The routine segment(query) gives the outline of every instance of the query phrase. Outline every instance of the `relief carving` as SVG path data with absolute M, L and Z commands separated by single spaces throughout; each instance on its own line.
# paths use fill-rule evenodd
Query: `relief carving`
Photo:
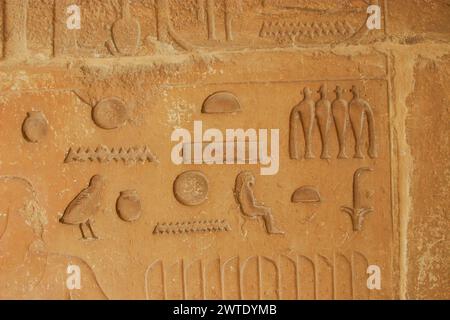
M 89 186 L 78 194 L 69 204 L 60 220 L 61 223 L 71 225 L 79 225 L 82 236 L 83 239 L 87 239 L 83 226 L 87 226 L 91 235 L 91 239 L 99 239 L 94 233 L 91 226 L 91 222 L 94 216 L 101 210 L 104 193 L 105 185 L 106 182 L 104 176 L 96 175 L 91 178 Z
M 272 213 L 272 209 L 261 204 L 257 201 L 253 191 L 255 184 L 255 179 L 254 174 L 248 171 L 244 171 L 239 174 L 236 179 L 235 190 L 235 196 L 238 203 L 240 207 L 241 212 L 246 218 L 251 219 L 255 219 L 260 218 L 264 222 L 267 233 L 272 234 L 285 234 L 276 226 L 273 214 Z
M 232 41 L 234 40 L 233 29 L 233 21 L 236 17 L 241 8 L 240 7 L 241 4 L 239 0 L 238 1 L 234 0 L 225 0 L 225 28 L 226 40 L 228 41 Z
M 191 50 L 192 48 L 191 44 L 179 37 L 176 31 L 173 29 L 170 18 L 170 9 L 169 0 L 156 0 L 157 20 L 157 34 L 158 40 L 165 43 L 169 43 L 172 41 L 183 49 L 187 50 Z
M 314 126 L 315 114 L 315 105 L 314 101 L 311 96 L 313 92 L 306 86 L 303 91 L 304 93 L 304 98 L 302 102 L 295 106 L 291 112 L 290 119 L 290 155 L 291 159 L 299 159 L 298 140 L 299 133 L 298 126 L 299 121 L 302 126 L 303 133 L 305 144 L 305 151 L 304 155 L 305 159 L 313 159 L 314 155 L 312 151 L 312 135 Z
M 188 171 L 179 175 L 176 179 L 173 186 L 173 191 L 176 199 L 182 204 L 188 206 L 196 206 L 201 204 L 207 200 L 208 192 L 208 186 L 209 182 L 205 175 L 199 171 Z
M 122 17 L 113 24 L 111 32 L 112 34 L 112 40 L 107 41 L 106 45 L 110 52 L 114 55 L 134 56 L 138 51 L 141 39 L 141 29 L 140 24 L 138 20 L 132 18 L 130 11 L 130 7 L 129 0 L 122 0 Z
M 225 37 L 226 41 L 234 41 L 233 28 L 233 21 L 240 10 L 241 5 L 240 1 L 232 0 L 224 0 L 223 4 L 224 8 L 224 21 Z M 207 31 L 208 29 L 208 40 L 217 41 L 218 39 L 216 27 L 216 14 L 217 8 L 215 0 L 198 0 L 198 10 L 200 11 L 205 10 L 204 4 L 205 5 L 204 1 L 206 1 Z M 199 14 L 199 21 L 204 21 L 204 14 Z
M 0 299 L 7 300 L 27 299 L 32 300 L 40 299 L 65 300 L 108 299 L 99 283 L 93 270 L 85 261 L 78 257 L 51 252 L 44 240 L 45 226 L 49 223 L 46 212 L 39 201 L 37 193 L 31 182 L 23 178 L 15 176 L 0 176 L 0 226 L 4 226 L 0 231 Z M 67 275 L 67 269 L 68 265 L 78 265 L 83 276 L 82 285 L 79 290 L 69 290 L 66 285 Z
M 298 43 L 304 41 L 322 41 L 331 38 L 345 39 L 355 34 L 355 30 L 349 22 L 345 20 L 340 20 L 320 22 L 306 22 L 296 19 L 280 20 L 275 18 L 269 21 L 264 21 L 260 33 L 260 38 L 265 38 L 272 39 L 280 43 Z
M 110 97 L 102 99 L 99 101 L 97 101 L 91 97 L 81 90 L 73 92 L 80 98 L 80 100 L 92 107 L 92 118 L 95 124 L 99 127 L 103 129 L 110 130 L 118 128 L 124 126 L 130 119 L 130 109 L 125 102 L 121 99 L 117 97 Z
M 227 220 L 210 220 L 188 221 L 184 222 L 162 223 L 158 223 L 154 230 L 153 234 L 171 234 L 194 233 L 203 233 L 218 232 L 229 231 L 232 229 L 226 221 Z
M 374 113 L 369 103 L 360 97 L 359 90 L 356 86 L 352 86 L 353 99 L 349 102 L 342 98 L 343 89 L 339 86 L 336 87 L 336 99 L 331 103 L 327 97 L 327 85 L 322 85 L 319 91 L 321 96 L 319 100 L 315 103 L 312 97 L 312 92 L 310 88 L 304 87 L 304 99 L 292 109 L 290 117 L 290 139 L 289 144 L 290 158 L 296 160 L 300 159 L 299 148 L 299 141 L 300 131 L 297 125 L 301 124 L 303 130 L 304 146 L 305 151 L 304 156 L 305 159 L 313 159 L 312 142 L 313 133 L 316 120 L 321 138 L 322 150 L 321 159 L 330 159 L 329 146 L 329 138 L 330 128 L 334 119 L 339 146 L 338 160 L 347 158 L 346 151 L 346 136 L 348 121 L 350 119 L 354 135 L 355 143 L 355 158 L 361 159 L 364 158 L 362 148 L 365 140 L 362 137 L 366 122 L 368 129 L 368 141 L 369 145 L 368 152 L 370 158 L 377 158 Z
M 368 29 L 366 26 L 367 16 L 366 12 L 367 8 L 370 4 L 379 4 L 379 0 L 362 1 L 358 4 L 351 6 L 343 2 L 332 2 L 324 7 L 318 3 L 306 3 L 306 1 L 275 1 L 264 1 L 263 4 L 264 19 L 260 28 L 259 37 L 264 40 L 270 40 L 276 43 L 290 45 L 333 44 L 345 42 L 353 42 L 359 40 L 368 35 Z
M 52 127 L 41 111 L 30 112 L 21 127 L 24 139 L 32 143 L 44 142 L 38 152 L 25 154 L 21 163 L 23 139 L 7 141 L 9 128 L 0 134 L 5 140 L 0 165 L 28 172 L 48 195 L 49 208 L 66 208 L 60 219 L 50 219 L 51 240 L 61 240 L 68 228 L 59 224 L 78 226 L 84 240 L 98 239 L 94 221 L 107 198 L 120 219 L 126 222 L 141 221 L 126 224 L 115 217 L 99 225 L 106 230 L 114 231 L 114 238 L 103 241 L 82 242 L 70 238 L 52 245 L 81 252 L 94 261 L 100 259 L 101 269 L 108 261 L 104 255 L 117 248 L 136 259 L 117 259 L 104 279 L 123 267 L 128 272 L 114 289 L 133 292 L 143 282 L 135 281 L 143 275 L 142 262 L 160 258 L 148 267 L 145 273 L 146 298 L 215 299 L 349 299 L 370 297 L 366 287 L 368 259 L 364 254 L 348 251 L 363 248 L 385 264 L 387 284 L 395 290 L 390 269 L 395 263 L 389 255 L 397 249 L 388 233 L 396 230 L 396 221 L 384 221 L 395 199 L 388 194 L 397 174 L 388 156 L 390 145 L 390 86 L 388 56 L 366 49 L 350 57 L 339 50 L 327 54 L 328 45 L 297 52 L 298 48 L 281 49 L 278 43 L 319 44 L 348 41 L 358 35 L 361 9 L 349 10 L 349 18 L 345 17 L 341 8 L 365 1 L 353 0 L 345 3 L 296 0 L 278 1 L 196 0 L 106 1 L 96 8 L 93 1 L 83 2 L 83 13 L 96 13 L 89 21 L 91 29 L 106 27 L 98 37 L 76 38 L 84 31 L 65 32 L 63 2 L 42 2 L 40 9 L 47 12 L 54 5 L 54 31 L 45 38 L 58 58 L 49 63 L 42 53 L 13 70 L 3 83 L 6 88 L 1 104 L 19 106 L 20 112 L 1 108 L 7 122 L 14 123 L 11 136 L 16 138 L 20 128 L 21 107 L 42 94 Z M 63 255 L 53 258 L 43 245 L 42 222 L 34 201 L 27 201 L 22 217 L 13 217 L 7 200 L 18 196 L 3 186 L 0 176 L 0 190 L 7 189 L 0 208 L 0 283 L 5 283 L 8 289 L 0 288 L 0 298 L 45 296 L 45 289 L 58 282 L 42 272 L 48 268 L 51 272 L 72 261 L 83 265 L 83 286 L 99 298 L 104 294 L 91 269 L 80 260 Z M 7 59 L 25 59 L 38 50 L 36 32 L 26 35 L 28 0 L 18 4 L 5 0 L 4 52 Z M 351 224 L 354 232 L 363 230 L 366 216 L 375 210 L 368 201 L 372 193 L 366 187 L 384 191 L 377 200 L 376 210 L 386 214 L 375 217 L 382 233 L 376 242 L 369 238 L 375 229 L 361 236 L 342 227 L 341 222 Z M 297 213 L 308 207 L 330 212 L 335 205 L 327 200 L 343 199 L 346 191 L 344 178 L 353 174 L 352 205 L 338 208 L 347 215 L 313 214 L 305 224 Z M 284 149 L 276 159 L 276 176 L 261 177 L 257 188 L 255 173 L 241 170 L 278 155 L 278 132 L 287 135 L 287 114 L 290 110 L 288 142 L 283 135 L 279 143 Z M 146 163 L 159 162 L 147 145 L 112 146 L 99 144 L 114 141 L 132 141 L 137 137 L 157 138 L 158 148 L 166 157 L 159 170 L 148 170 Z M 194 122 L 193 140 L 188 129 L 178 145 L 182 168 L 202 168 L 179 173 L 168 148 L 170 131 Z M 34 238 L 23 253 L 32 260 L 8 262 L 3 253 L 22 245 L 3 224 L 10 228 L 11 223 L 19 223 L 26 239 Z M 147 52 L 141 45 L 148 32 L 157 34 L 156 54 L 154 58 L 129 58 L 97 60 L 109 49 L 114 57 L 132 57 Z M 95 125 L 87 120 L 77 126 L 77 111 L 69 108 L 72 91 L 91 108 L 84 106 Z M 249 220 L 258 231 L 248 237 L 232 232 L 231 224 Z M 77 188 L 72 201 L 67 201 L 67 180 L 87 182 L 90 177 L 89 185 Z M 226 211 L 235 217 L 200 217 L 193 207 L 201 205 L 206 212 Z M 94 98 L 77 89 L 78 81 L 87 89 L 107 89 L 108 95 Z M 370 187 L 366 185 L 365 174 L 373 169 L 361 165 L 375 166 L 379 176 Z M 198 21 L 178 22 L 180 8 L 195 15 Z M 291 90 L 300 83 L 304 86 L 301 101 L 292 101 Z M 194 117 L 203 117 L 211 131 L 196 130 Z M 297 160 L 318 158 L 323 159 L 357 159 L 344 161 L 286 161 L 286 156 Z M 178 208 L 181 214 L 196 214 L 167 222 L 160 218 L 173 216 Z M 314 20 L 330 7 L 337 8 L 331 18 Z M 144 251 L 138 239 L 153 242 L 155 248 Z M 136 181 L 144 183 L 136 190 L 125 190 L 124 186 Z M 96 57 L 75 59 L 59 56 L 72 53 Z M 269 150 L 266 127 L 275 127 Z M 299 185 L 291 181 L 308 181 L 316 178 L 317 185 Z M 195 52 L 176 53 L 172 46 L 188 51 L 199 49 Z M 107 185 L 105 174 L 118 176 Z M 62 105 L 67 114 L 61 115 L 54 108 Z M 56 156 L 61 150 L 67 150 L 64 160 Z M 305 250 L 304 255 L 291 250 L 297 246 Z M 106 187 L 114 190 L 109 199 L 105 193 Z M 117 20 L 118 3 L 122 11 L 121 17 Z M 197 106 L 205 98 L 200 115 Z M 135 109 L 133 93 L 141 110 Z M 93 140 L 93 145 L 75 145 Z M 292 61 L 295 71 L 284 64 Z M 374 161 L 378 154 L 377 145 L 383 157 Z M 238 252 L 229 252 L 236 245 L 240 246 Z M 102 175 L 91 175 L 101 167 Z M 390 288 L 379 295 L 390 296 Z M 347 253 L 332 251 L 339 247 Z
M 147 300 L 154 299 L 186 299 L 255 300 L 269 299 L 274 300 L 286 299 L 293 300 L 340 299 L 344 297 L 348 299 L 370 299 L 366 289 L 362 289 L 366 283 L 366 272 L 368 264 L 366 256 L 355 251 L 348 256 L 336 251 L 330 256 L 316 254 L 312 257 L 301 255 L 279 255 L 273 258 L 261 255 L 245 257 L 234 256 L 229 258 L 209 259 L 195 259 L 190 262 L 183 258 L 171 264 L 161 259 L 157 260 L 148 267 L 145 274 L 145 288 Z
M 361 231 L 363 226 L 366 215 L 374 211 L 373 207 L 364 207 L 362 200 L 364 196 L 363 191 L 361 184 L 361 177 L 364 172 L 370 172 L 374 169 L 366 168 L 361 168 L 356 170 L 353 177 L 353 207 L 341 207 L 341 210 L 346 213 L 349 214 L 352 220 L 353 228 L 354 231 Z
M 29 111 L 26 118 L 24 121 L 22 126 L 22 130 L 23 134 L 27 141 L 34 143 L 40 142 L 43 138 L 44 139 L 48 132 L 48 122 L 45 116 L 42 112 L 38 111 Z
M 153 31 L 144 38 L 153 45 L 155 39 L 164 44 L 172 44 L 184 50 L 190 51 L 216 47 L 245 49 L 249 48 L 274 47 L 281 45 L 303 45 L 349 43 L 354 43 L 370 35 L 366 25 L 367 17 L 367 7 L 371 4 L 379 5 L 379 0 L 329 3 L 322 4 L 306 1 L 273 3 L 264 1 L 210 0 L 175 1 L 165 0 L 150 1 L 152 15 L 150 23 L 140 17 L 132 18 L 129 8 L 129 0 L 116 1 L 123 7 L 121 17 L 113 23 L 109 35 L 96 40 L 101 42 L 101 47 L 94 43 L 84 43 L 87 38 L 91 42 L 95 42 L 91 37 L 92 33 L 103 33 L 102 24 L 97 27 L 76 30 L 67 28 L 66 22 L 71 12 L 66 9 L 71 5 L 83 7 L 83 16 L 100 15 L 90 5 L 77 1 L 55 0 L 49 17 L 43 17 L 53 22 L 53 39 L 42 50 L 51 51 L 54 58 L 66 55 L 77 55 L 95 57 L 107 57 L 106 52 L 118 56 L 136 56 L 142 45 L 142 32 L 147 32 L 149 23 Z M 32 39 L 27 39 L 28 13 L 29 0 L 21 0 L 19 5 L 13 0 L 5 0 L 4 11 L 4 31 L 5 36 L 4 55 L 6 59 L 25 60 L 29 55 L 28 46 L 33 46 Z M 100 4 L 108 10 L 111 3 Z M 96 21 L 86 21 L 83 17 L 83 23 L 90 24 Z M 144 1 L 143 6 L 149 5 Z
M 215 0 L 206 0 L 207 15 L 208 29 L 208 39 L 211 40 L 217 40 L 216 30 L 216 26 L 215 11 L 216 10 L 215 5 Z
M 65 163 L 80 162 L 91 162 L 108 163 L 112 161 L 118 162 L 122 162 L 126 164 L 130 164 L 152 162 L 158 161 L 147 146 L 137 147 L 109 147 L 101 145 L 95 148 L 86 147 L 70 148 L 64 161 Z
M 308 203 L 321 202 L 321 197 L 319 192 L 316 187 L 312 186 L 303 186 L 299 188 L 292 194 L 291 200 L 293 203 L 297 203 L 301 202 L 304 203 Z
M 329 139 L 329 132 L 331 124 L 331 103 L 327 97 L 327 85 L 322 85 L 319 91 L 321 95 L 321 98 L 316 104 L 315 110 L 322 142 L 322 150 L 321 159 L 330 159 L 331 157 L 329 153 L 328 141 Z
M 205 101 L 202 108 L 202 113 L 210 114 L 223 113 L 232 113 L 239 112 L 241 109 L 240 104 L 236 96 L 230 92 L 220 91 L 222 92 L 217 92 L 209 96 Z
M 117 200 L 116 205 L 116 209 L 119 216 L 123 221 L 130 222 L 136 221 L 140 218 L 142 209 L 141 207 L 141 203 L 139 195 L 136 190 L 127 190 L 121 192 Z

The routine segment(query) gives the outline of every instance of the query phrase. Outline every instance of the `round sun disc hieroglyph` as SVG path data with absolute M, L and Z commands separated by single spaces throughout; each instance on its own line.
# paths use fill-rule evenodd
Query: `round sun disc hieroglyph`
M 115 129 L 124 125 L 129 119 L 128 111 L 126 103 L 122 100 L 115 97 L 102 99 L 92 110 L 92 117 L 95 123 L 100 127 L 108 130 Z
M 208 194 L 208 181 L 206 177 L 202 172 L 198 171 L 188 171 L 179 175 L 176 179 L 174 183 L 174 194 L 177 200 L 181 203 L 188 206 L 194 206 L 199 205 L 204 202 L 207 198 Z

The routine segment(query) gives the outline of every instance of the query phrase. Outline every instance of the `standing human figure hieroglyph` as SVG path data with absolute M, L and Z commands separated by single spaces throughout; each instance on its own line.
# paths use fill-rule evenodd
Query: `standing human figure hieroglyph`
M 244 171 L 239 174 L 236 179 L 235 190 L 235 195 L 236 199 L 240 206 L 241 211 L 244 216 L 251 218 L 262 218 L 266 227 L 267 233 L 272 234 L 285 234 L 277 227 L 276 227 L 272 213 L 272 209 L 261 204 L 257 202 L 256 198 L 253 192 L 253 188 L 255 184 L 255 178 L 253 174 L 248 171 Z
M 312 90 L 305 86 L 304 91 L 304 99 L 297 105 L 292 109 L 290 117 L 290 159 L 299 159 L 299 152 L 298 148 L 299 140 L 298 123 L 300 122 L 302 125 L 303 134 L 305 143 L 305 151 L 304 155 L 306 159 L 311 159 L 315 157 L 312 150 L 312 137 L 315 119 L 315 103 L 312 97 Z
M 304 88 L 304 99 L 292 109 L 290 116 L 290 129 L 289 148 L 290 158 L 298 160 L 300 158 L 299 145 L 300 135 L 299 128 L 299 122 L 302 126 L 305 150 L 304 155 L 304 159 L 313 159 L 314 155 L 312 150 L 313 134 L 316 119 L 321 137 L 322 148 L 321 159 L 330 159 L 329 146 L 329 135 L 331 126 L 334 121 L 339 145 L 339 150 L 338 159 L 346 159 L 346 137 L 348 125 L 350 121 L 355 142 L 355 151 L 354 158 L 360 159 L 364 158 L 363 145 L 366 140 L 363 136 L 366 126 L 368 134 L 368 154 L 370 158 L 377 158 L 377 152 L 374 115 L 373 110 L 368 101 L 360 97 L 359 89 L 355 86 L 352 87 L 353 99 L 349 102 L 342 97 L 343 89 L 339 86 L 336 87 L 336 99 L 331 103 L 327 96 L 327 89 L 326 85 L 322 85 L 319 91 L 321 97 L 316 103 L 312 97 L 312 91 L 307 87 Z
M 338 159 L 344 159 L 348 158 L 346 151 L 346 140 L 345 142 L 346 137 L 347 129 L 349 122 L 348 106 L 348 102 L 342 98 L 343 89 L 338 85 L 335 90 L 336 95 L 336 99 L 332 102 L 332 111 L 338 139 L 339 146 L 339 150 Z
M 353 98 L 350 102 L 349 107 L 349 112 L 355 140 L 355 158 L 364 158 L 362 150 L 363 144 L 363 137 L 362 137 L 366 121 L 368 126 L 368 140 L 369 145 L 368 149 L 368 153 L 371 158 L 377 158 L 376 144 L 375 127 L 373 110 L 367 101 L 361 98 L 359 90 L 356 86 L 352 87 Z
M 327 85 L 322 85 L 319 91 L 321 96 L 320 100 L 316 102 L 315 111 L 317 120 L 321 137 L 322 144 L 322 148 L 321 159 L 330 159 L 331 157 L 329 151 L 329 143 L 328 145 L 329 137 L 329 133 L 331 125 L 331 103 L 328 99 L 327 94 Z

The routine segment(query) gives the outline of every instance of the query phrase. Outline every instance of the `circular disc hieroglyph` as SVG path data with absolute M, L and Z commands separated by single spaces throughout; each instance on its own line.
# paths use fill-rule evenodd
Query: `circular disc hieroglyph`
M 183 204 L 189 206 L 194 206 L 198 205 L 202 203 L 207 199 L 208 193 L 208 181 L 206 177 L 202 172 L 198 171 L 188 171 L 179 175 L 176 179 L 173 187 L 175 196 L 178 201 Z
M 125 102 L 118 98 L 113 97 L 101 100 L 92 110 L 92 117 L 95 123 L 100 127 L 104 129 L 115 129 L 124 125 L 129 118 L 127 106 L 126 106 Z
M 32 111 L 28 113 L 28 114 L 22 125 L 22 131 L 26 139 L 30 142 L 36 143 L 43 139 L 47 135 L 48 129 L 48 123 L 46 118 L 42 112 L 38 111 Z
M 121 192 L 119 197 L 116 203 L 116 209 L 119 216 L 122 220 L 129 222 L 135 221 L 140 218 L 142 207 L 141 209 L 141 204 L 139 196 L 136 190 L 127 190 Z

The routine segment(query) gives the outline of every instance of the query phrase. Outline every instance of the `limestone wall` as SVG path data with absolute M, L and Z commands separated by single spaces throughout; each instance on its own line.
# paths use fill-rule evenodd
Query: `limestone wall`
M 3 0 L 0 5 L 0 112 L 0 298 L 227 299 L 449 299 L 449 156 L 450 2 L 437 0 L 320 0 L 100 0 Z M 380 9 L 380 28 L 368 29 L 369 4 Z M 240 136 L 235 150 L 226 136 L 227 129 L 246 129 L 250 137 Z M 176 163 L 177 129 L 193 138 L 179 145 L 183 164 Z M 207 137 L 199 138 L 197 129 L 214 135 L 216 144 L 208 146 Z M 239 145 L 249 149 L 253 142 L 259 152 L 238 154 Z M 76 288 L 77 275 L 81 275 L 82 289 Z M 262 142 L 267 135 L 268 151 Z M 272 156 L 269 162 L 261 150 Z M 214 160 L 205 160 L 208 151 Z

